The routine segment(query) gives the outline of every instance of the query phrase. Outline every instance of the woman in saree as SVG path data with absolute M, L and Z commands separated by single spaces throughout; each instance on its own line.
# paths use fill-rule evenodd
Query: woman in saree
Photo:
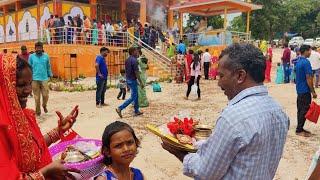
M 98 29 L 96 20 L 94 20 L 92 32 L 92 45 L 98 45 Z
M 145 86 L 146 85 L 147 77 L 146 71 L 148 68 L 148 59 L 143 55 L 142 54 L 138 60 L 139 67 L 140 73 L 140 77 Z M 139 107 L 145 107 L 149 106 L 149 104 L 146 93 L 146 88 L 141 88 L 139 85 L 138 87 L 138 97 Z
M 185 79 L 187 83 L 190 79 L 191 68 L 191 64 L 193 61 L 193 55 L 194 57 L 193 53 L 194 54 L 193 50 L 190 49 L 188 52 L 188 55 L 187 53 L 185 60 L 186 58 L 185 67 Z
M 31 91 L 32 74 L 30 65 L 25 61 L 18 58 L 17 61 L 13 55 L 2 55 L 0 58 L 0 145 L 0 173 L 1 179 L 11 180 L 15 179 L 24 180 L 64 179 L 70 178 L 75 179 L 69 172 L 80 172 L 74 169 L 69 169 L 62 165 L 64 162 L 60 160 L 53 162 L 47 147 L 59 140 L 61 135 L 72 127 L 78 114 L 78 107 L 77 105 L 67 117 L 63 117 L 60 112 L 56 112 L 59 118 L 58 122 L 58 126 L 43 136 L 37 123 L 34 111 L 26 108 L 28 96 L 30 95 Z
M 176 83 L 183 83 L 184 76 L 185 64 L 185 57 L 182 53 L 182 52 L 179 51 L 177 55 L 176 70 Z

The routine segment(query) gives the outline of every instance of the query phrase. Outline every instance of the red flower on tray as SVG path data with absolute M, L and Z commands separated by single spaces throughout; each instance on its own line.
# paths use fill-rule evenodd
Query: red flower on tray
M 193 126 L 198 123 L 191 118 L 189 120 L 188 118 L 184 118 L 183 121 L 179 119 L 176 117 L 174 117 L 174 121 L 172 122 L 167 123 L 167 127 L 172 134 L 174 135 L 181 134 L 187 135 L 192 137 L 194 134 L 194 130 Z

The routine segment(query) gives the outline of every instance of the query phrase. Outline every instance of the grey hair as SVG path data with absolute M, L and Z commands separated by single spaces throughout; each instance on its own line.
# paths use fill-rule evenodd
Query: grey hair
M 232 71 L 242 69 L 246 71 L 256 83 L 261 83 L 264 81 L 265 77 L 266 62 L 266 58 L 260 50 L 256 47 L 250 44 L 244 43 L 238 44 L 240 43 L 236 43 L 229 46 L 220 53 L 219 59 L 220 59 L 224 56 L 228 55 L 227 67 Z

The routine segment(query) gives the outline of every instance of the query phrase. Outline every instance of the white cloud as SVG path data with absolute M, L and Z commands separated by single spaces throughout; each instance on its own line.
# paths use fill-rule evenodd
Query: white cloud
M 32 17 L 30 12 L 29 11 L 25 11 L 27 12 L 24 12 L 22 20 L 20 21 L 18 26 L 19 34 L 19 40 L 24 40 L 37 39 L 38 37 L 37 28 L 38 30 L 37 22 L 36 18 Z
M 6 42 L 11 42 L 16 41 L 16 28 L 14 22 L 11 15 L 10 17 L 9 15 L 8 20 L 6 27 Z

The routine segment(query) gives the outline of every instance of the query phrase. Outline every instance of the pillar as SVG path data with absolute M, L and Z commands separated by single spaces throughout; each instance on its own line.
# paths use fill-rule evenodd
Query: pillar
M 147 18 L 147 0 L 140 0 L 140 22 L 144 27 L 145 22 L 146 24 Z
M 54 0 L 53 3 L 54 10 L 53 14 L 56 15 L 58 15 L 60 18 L 62 15 L 62 1 L 60 0 Z
M 40 11 L 40 5 L 44 3 L 44 0 L 37 0 L 37 23 L 40 29 L 41 28 L 43 27 L 40 27 L 40 20 L 41 16 Z
M 181 38 L 183 34 L 183 13 L 181 12 L 179 12 L 179 18 L 178 25 L 180 33 Z
M 19 24 L 18 12 L 21 8 L 21 1 L 16 1 L 15 4 L 15 18 L 14 22 L 15 20 L 16 34 L 16 41 L 17 41 L 21 40 L 19 39 L 20 35 L 19 32 L 19 28 L 18 24 Z
M 4 5 L 6 6 L 3 6 L 3 15 L 4 29 L 4 42 L 6 42 L 6 27 L 7 23 L 6 16 L 8 13 L 8 6 Z
M 224 7 L 224 30 L 228 29 L 227 28 L 227 7 Z
M 225 45 L 226 45 L 226 37 L 227 23 L 227 7 L 224 7 L 224 32 L 222 37 L 223 37 L 222 43 Z
M 125 0 L 121 0 L 120 3 L 120 17 L 122 22 L 124 22 L 127 18 L 127 1 Z
M 90 18 L 93 19 L 97 19 L 97 0 L 89 0 L 90 5 L 91 3 L 90 14 Z
M 168 13 L 167 25 L 169 29 L 173 28 L 174 24 L 174 17 L 173 19 L 174 14 L 173 10 L 170 10 L 170 8 L 173 2 L 172 0 L 169 0 L 169 4 Z
M 247 19 L 246 32 L 248 34 L 250 30 L 250 11 L 248 11 L 247 14 Z

